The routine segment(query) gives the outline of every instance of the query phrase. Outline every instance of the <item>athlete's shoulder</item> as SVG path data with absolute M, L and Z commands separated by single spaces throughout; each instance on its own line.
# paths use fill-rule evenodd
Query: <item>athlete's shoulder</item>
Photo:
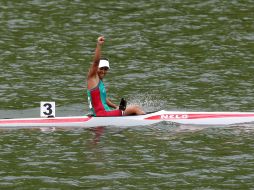
M 92 89 L 98 86 L 100 82 L 100 80 L 98 76 L 96 77 L 97 76 L 93 77 L 88 77 L 87 80 L 87 86 L 88 90 Z

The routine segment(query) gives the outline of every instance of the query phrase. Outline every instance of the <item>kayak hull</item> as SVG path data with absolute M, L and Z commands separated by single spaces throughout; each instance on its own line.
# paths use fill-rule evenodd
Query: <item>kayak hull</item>
M 86 128 L 100 126 L 114 126 L 125 127 L 149 125 L 157 123 L 163 121 L 176 123 L 188 125 L 229 125 L 241 123 L 254 122 L 254 112 L 190 112 L 172 111 L 168 111 L 162 110 L 160 111 L 151 113 L 143 115 L 132 116 L 110 117 L 95 117 L 87 116 L 65 117 L 41 118 L 32 118 L 10 119 L 0 119 L 0 128 L 22 128 L 45 127 L 81 127 Z

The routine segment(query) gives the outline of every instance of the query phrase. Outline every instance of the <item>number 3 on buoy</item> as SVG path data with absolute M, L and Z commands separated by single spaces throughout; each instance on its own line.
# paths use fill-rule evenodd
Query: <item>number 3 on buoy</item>
M 40 102 L 40 116 L 43 117 L 55 117 L 55 102 Z

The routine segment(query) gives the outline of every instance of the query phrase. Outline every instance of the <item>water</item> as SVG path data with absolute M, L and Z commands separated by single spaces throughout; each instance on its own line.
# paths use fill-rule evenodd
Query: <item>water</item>
M 102 34 L 106 40 L 102 54 L 110 59 L 111 69 L 105 80 L 110 98 L 117 103 L 123 96 L 131 103 L 138 103 L 147 111 L 163 109 L 172 110 L 207 111 L 253 111 L 254 31 L 254 6 L 251 0 L 216 1 L 218 0 L 203 1 L 193 0 L 184 2 L 174 0 L 148 1 L 80 1 L 50 1 L 29 0 L 22 2 L 1 0 L 0 5 L 0 114 L 0 118 L 27 117 L 35 117 L 39 115 L 39 101 L 55 101 L 57 105 L 57 115 L 81 115 L 87 113 L 86 88 L 86 73 L 92 60 L 97 37 Z M 54 131 L 26 130 L 2 130 L 0 144 L 0 189 L 253 189 L 253 124 L 237 126 L 213 128 L 209 127 L 197 128 L 161 123 L 157 125 L 134 128 L 120 128 L 72 129 Z
M 138 130 L 127 129 L 108 129 L 98 128 L 94 130 L 72 130 L 52 132 L 30 131 L 32 130 L 6 131 L 2 132 L 1 145 L 1 176 L 0 183 L 2 188 L 33 189 L 127 189 L 240 189 L 249 189 L 253 187 L 253 129 L 209 129 L 191 132 L 176 132 L 172 129 L 167 131 L 143 128 Z

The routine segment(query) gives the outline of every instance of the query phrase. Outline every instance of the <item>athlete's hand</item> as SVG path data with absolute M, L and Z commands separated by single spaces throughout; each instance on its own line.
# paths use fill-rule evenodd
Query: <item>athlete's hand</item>
M 104 36 L 100 36 L 99 38 L 98 36 L 97 42 L 100 46 L 101 45 L 105 42 Z

